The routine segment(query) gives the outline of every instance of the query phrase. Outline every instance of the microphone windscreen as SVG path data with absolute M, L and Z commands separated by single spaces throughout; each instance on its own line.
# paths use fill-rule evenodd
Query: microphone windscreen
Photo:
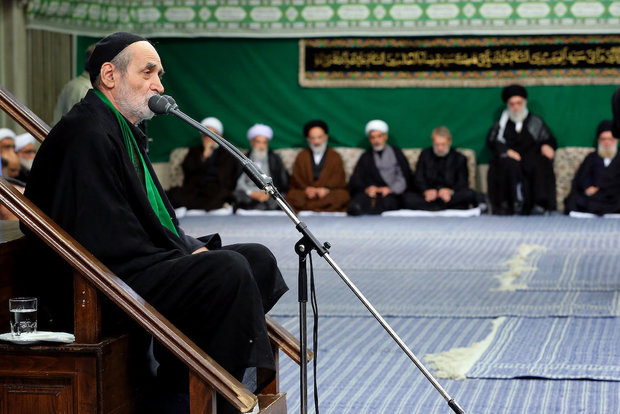
M 169 112 L 175 104 L 176 104 L 172 98 L 166 95 L 159 95 L 159 94 L 151 97 L 148 102 L 148 106 L 150 110 L 156 114 L 165 114 Z M 172 103 L 169 101 L 172 100 Z

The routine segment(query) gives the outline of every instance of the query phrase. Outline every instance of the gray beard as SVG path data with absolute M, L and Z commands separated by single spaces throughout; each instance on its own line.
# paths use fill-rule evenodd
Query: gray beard
M 35 158 L 27 159 L 21 159 L 20 157 L 20 162 L 21 166 L 25 168 L 29 171 L 31 170 L 34 159 Z
M 267 150 L 263 151 L 252 150 L 252 154 L 251 159 L 254 162 L 262 165 L 266 165 L 268 161 L 268 152 Z
M 521 123 L 525 120 L 529 113 L 527 106 L 524 106 L 519 112 L 515 113 L 509 110 L 509 119 L 516 124 Z
M 379 152 L 385 149 L 386 145 L 387 144 L 382 144 L 384 145 L 373 146 L 373 150 Z
M 438 157 L 442 158 L 448 155 L 450 149 L 449 149 L 444 152 L 437 152 L 433 147 L 433 153 Z
M 134 118 L 138 120 L 134 123 L 137 124 L 145 120 L 151 119 L 155 114 L 148 108 L 148 100 L 157 93 L 154 92 L 150 94 L 143 99 L 139 96 L 133 94 L 126 85 L 125 79 L 123 77 L 119 89 L 119 96 L 116 101 L 120 113 L 124 115 L 127 118 Z
M 598 155 L 602 157 L 603 158 L 614 158 L 617 152 L 617 147 L 615 146 L 609 149 L 606 149 L 602 148 L 599 144 L 598 149 Z
M 325 151 L 327 147 L 327 142 L 324 142 L 324 143 L 318 146 L 310 146 L 311 151 L 316 155 L 322 155 Z

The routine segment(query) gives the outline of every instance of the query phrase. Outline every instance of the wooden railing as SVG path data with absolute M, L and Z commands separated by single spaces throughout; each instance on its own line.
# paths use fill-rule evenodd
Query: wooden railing
M 33 135 L 39 142 L 43 141 L 49 132 L 49 126 L 16 98 L 8 91 L 4 87 L 0 85 L 0 108 L 5 112 L 27 131 Z

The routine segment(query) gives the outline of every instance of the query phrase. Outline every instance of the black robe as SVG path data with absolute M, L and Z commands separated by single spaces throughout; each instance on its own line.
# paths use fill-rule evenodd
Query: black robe
M 273 256 L 265 247 L 258 245 L 239 245 L 220 248 L 219 235 L 208 236 L 201 241 L 184 234 L 163 191 L 145 151 L 146 137 L 137 127 L 130 126 L 150 173 L 179 233 L 179 237 L 162 225 L 150 205 L 143 183 L 128 156 L 115 115 L 91 90 L 51 131 L 39 150 L 32 168 L 25 194 L 38 207 L 179 328 L 227 370 L 239 377 L 247 366 L 274 367 L 263 315 L 287 289 Z M 42 305 L 51 307 L 57 327 L 66 327 L 66 313 L 72 302 L 72 278 L 56 269 L 59 259 L 22 225 L 33 250 L 31 254 L 41 266 L 30 274 L 30 286 L 37 286 Z M 187 391 L 187 369 L 165 352 L 156 352 L 162 373 L 183 392 Z M 206 244 L 210 251 L 197 254 L 191 253 Z
M 389 186 L 382 177 L 375 163 L 373 149 L 367 149 L 360 157 L 349 180 L 349 189 L 351 196 L 351 200 L 347 211 L 350 215 L 373 214 L 380 214 L 385 211 L 410 208 L 410 203 L 412 180 L 412 173 L 407 159 L 400 148 L 389 145 L 394 151 L 395 158 L 407 185 L 405 191 L 401 194 L 392 193 L 385 197 L 379 196 L 373 199 L 364 192 L 366 188 L 373 185 L 379 187 Z
M 425 210 L 464 209 L 476 204 L 476 195 L 474 191 L 469 188 L 467 160 L 465 156 L 452 148 L 445 157 L 439 157 L 435 154 L 432 147 L 423 150 L 416 165 L 414 180 L 417 193 L 416 195 L 414 209 Z M 450 200 L 447 204 L 439 198 L 428 203 L 423 196 L 424 191 L 431 189 L 438 189 L 447 188 L 454 191 Z
M 553 169 L 553 161 L 547 158 L 541 154 L 541 147 L 546 144 L 557 150 L 557 143 L 550 130 L 541 118 L 531 113 L 524 120 L 521 132 L 517 133 L 514 122 L 508 120 L 504 133 L 505 142 L 501 142 L 498 136 L 500 127 L 498 121 L 492 126 L 487 136 L 487 144 L 491 151 L 491 157 L 488 174 L 488 192 L 493 211 L 508 214 L 520 213 L 529 214 L 535 205 L 549 211 L 557 210 L 555 177 Z M 506 152 L 510 148 L 520 154 L 521 158 L 519 162 L 507 156 Z
M 565 200 L 565 212 L 576 211 L 593 213 L 599 215 L 615 213 L 620 213 L 620 160 L 617 156 L 613 158 L 609 165 L 605 168 L 603 158 L 596 151 L 588 154 L 578 169 L 572 182 L 571 192 Z M 599 191 L 590 196 L 585 195 L 585 190 L 591 186 L 599 187 Z
M 238 175 L 238 161 L 224 149 L 219 147 L 213 151 L 210 157 L 205 160 L 202 159 L 203 145 L 190 148 L 182 164 L 184 178 L 182 186 L 170 189 L 168 193 L 171 202 L 174 207 L 186 207 L 190 209 L 201 209 L 207 211 L 220 208 L 227 202 L 232 201 L 232 195 Z

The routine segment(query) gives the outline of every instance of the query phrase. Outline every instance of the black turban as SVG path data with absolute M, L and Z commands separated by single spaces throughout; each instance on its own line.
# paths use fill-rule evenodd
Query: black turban
M 526 89 L 522 86 L 517 84 L 511 84 L 513 85 L 506 86 L 502 91 L 502 98 L 505 103 L 512 97 L 515 96 L 520 96 L 524 98 L 525 99 L 527 99 L 527 93 Z
M 612 133 L 614 137 L 620 138 L 620 88 L 615 91 L 615 92 L 612 98 L 612 106 L 613 120 Z
M 146 41 L 146 39 L 138 35 L 125 32 L 117 32 L 106 37 L 98 42 L 86 64 L 86 69 L 89 73 L 91 82 L 93 84 L 98 75 L 99 76 L 101 68 L 104 63 L 112 61 L 123 49 L 132 44 L 139 41 Z
M 304 137 L 307 137 L 310 130 L 311 129 L 315 127 L 319 127 L 323 129 L 326 135 L 327 133 L 328 135 L 328 127 L 326 123 L 324 121 L 320 120 L 313 120 L 306 123 L 303 128 L 303 133 Z
M 597 141 L 601 133 L 605 132 L 606 131 L 612 131 L 612 126 L 613 124 L 611 120 L 602 120 L 598 125 L 596 131 L 596 137 Z

